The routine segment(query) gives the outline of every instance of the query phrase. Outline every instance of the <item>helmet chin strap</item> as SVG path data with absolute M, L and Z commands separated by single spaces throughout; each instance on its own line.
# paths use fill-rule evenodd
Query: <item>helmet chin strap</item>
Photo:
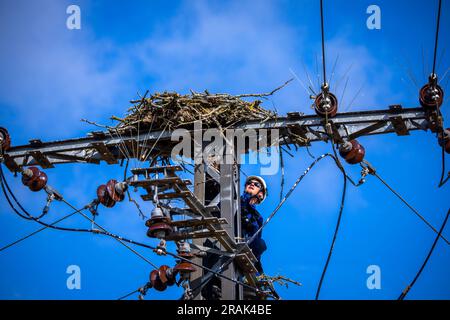
M 249 200 L 254 199 L 258 200 L 257 201 L 257 202 L 256 204 L 262 203 L 261 202 L 261 200 L 259 196 L 258 195 L 259 191 L 256 195 L 251 195 L 249 192 L 245 191 L 244 192 L 250 196 L 249 199 Z

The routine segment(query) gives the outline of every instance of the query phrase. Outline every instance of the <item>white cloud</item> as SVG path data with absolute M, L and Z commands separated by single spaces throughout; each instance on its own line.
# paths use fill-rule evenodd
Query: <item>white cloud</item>
M 115 106 L 126 103 L 122 94 L 133 92 L 127 84 L 128 73 L 126 62 L 107 58 L 111 50 L 115 50 L 107 41 L 95 39 L 87 27 L 80 30 L 68 30 L 65 25 L 66 14 L 64 3 L 51 1 L 43 3 L 19 1 L 2 10 L 0 26 L 2 30 L 0 41 L 3 45 L 0 54 L 2 73 L 0 77 L 0 102 L 8 107 L 7 114 L 15 119 L 15 125 L 24 125 L 27 135 L 60 137 L 69 136 L 81 127 L 80 118 L 104 114 Z

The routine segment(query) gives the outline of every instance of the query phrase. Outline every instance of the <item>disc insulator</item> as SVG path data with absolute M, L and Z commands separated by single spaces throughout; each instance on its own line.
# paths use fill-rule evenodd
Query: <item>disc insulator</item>
M 124 191 L 127 189 L 117 187 L 119 183 L 114 179 L 112 179 L 107 182 L 106 187 L 108 193 L 111 199 L 117 202 L 120 202 L 124 200 L 125 195 Z
M 107 190 L 107 186 L 105 185 L 100 185 L 97 189 L 97 197 L 100 203 L 106 207 L 111 208 L 115 205 L 116 202 L 112 199 Z
M 322 93 L 316 96 L 314 104 L 315 110 L 318 115 L 322 117 L 326 117 L 326 116 L 330 118 L 335 116 L 337 114 L 338 108 L 338 103 L 337 99 L 335 95 L 329 92 L 325 94 L 323 93 Z
M 26 169 L 25 169 L 22 176 L 22 183 L 26 186 L 32 191 L 36 192 L 41 190 L 47 185 L 48 179 L 46 173 L 40 170 L 36 167 L 30 167 Z
M 159 275 L 159 270 L 153 270 L 150 274 L 150 282 L 153 288 L 157 290 L 158 291 L 164 291 L 167 287 L 167 283 L 163 283 L 160 278 Z
M 426 108 L 427 109 L 439 108 L 442 104 L 443 103 L 444 93 L 441 87 L 437 84 L 433 85 L 429 83 L 425 84 L 420 90 L 419 95 L 419 101 L 422 107 Z
M 360 163 L 364 159 L 365 153 L 365 148 L 356 140 L 351 140 L 341 145 L 339 149 L 339 151 L 340 155 L 344 158 L 347 163 L 351 164 L 355 164 Z
M 171 286 L 175 284 L 176 282 L 175 274 L 173 270 L 173 269 L 166 265 L 162 265 L 158 270 L 158 274 L 160 279 L 163 284 L 168 284 L 166 285 Z
M 166 223 L 162 222 L 157 222 L 159 223 L 152 223 L 147 232 L 147 236 L 154 238 L 163 239 L 169 234 L 173 231 L 172 227 Z

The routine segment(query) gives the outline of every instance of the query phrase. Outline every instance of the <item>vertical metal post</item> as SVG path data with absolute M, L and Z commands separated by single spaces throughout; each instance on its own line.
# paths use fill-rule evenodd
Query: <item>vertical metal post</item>
M 239 182 L 239 167 L 235 160 L 236 159 L 233 146 L 226 149 L 225 160 L 220 166 L 220 201 L 221 217 L 226 218 L 229 224 L 223 227 L 233 238 L 241 237 L 240 224 L 241 226 L 240 209 Z M 243 300 L 243 292 L 242 287 L 230 281 L 222 279 L 222 299 L 227 300 Z M 225 275 L 238 281 L 239 273 L 234 264 L 230 264 L 227 270 L 223 271 Z
M 204 164 L 198 164 L 200 165 L 195 165 L 194 170 L 194 194 L 204 205 L 205 201 L 205 171 Z M 197 268 L 197 270 L 190 275 L 191 288 L 197 286 L 201 281 L 204 273 L 202 268 Z M 193 262 L 203 266 L 203 258 L 199 257 L 193 258 Z M 201 239 L 193 239 L 192 242 L 198 245 L 203 245 L 205 240 Z M 200 292 L 195 296 L 194 295 L 194 300 L 204 300 Z

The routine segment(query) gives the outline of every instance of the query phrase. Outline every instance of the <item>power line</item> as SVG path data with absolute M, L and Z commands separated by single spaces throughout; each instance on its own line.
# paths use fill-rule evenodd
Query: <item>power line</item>
M 364 162 L 371 168 L 370 173 L 371 174 L 378 178 L 386 187 L 404 203 L 410 210 L 414 213 L 431 229 L 438 235 L 438 231 L 427 220 L 413 207 L 396 191 L 383 179 L 382 179 L 372 166 L 366 161 Z M 439 235 L 449 246 L 450 244 L 450 243 L 443 235 Z
M 13 199 L 29 218 L 43 225 L 47 228 L 49 227 L 55 229 L 66 231 L 88 232 L 98 234 L 102 234 L 113 238 L 147 263 L 153 266 L 154 269 L 158 269 L 158 267 L 138 252 L 126 244 L 125 242 L 154 250 L 156 250 L 156 247 L 148 245 L 129 239 L 111 233 L 83 213 L 63 198 L 60 200 L 70 207 L 77 210 L 73 213 L 78 213 L 88 220 L 100 230 L 84 229 L 63 228 L 48 224 L 38 220 L 26 211 L 14 195 L 8 185 L 3 173 L 1 165 L 0 164 L 1 185 L 8 202 L 13 210 L 22 217 L 24 217 L 13 205 L 4 187 L 4 182 Z M 165 253 L 177 259 L 185 261 L 211 272 L 227 280 L 234 282 L 243 286 L 254 290 L 258 292 L 258 289 L 249 285 L 215 272 L 208 268 L 193 262 L 183 257 L 177 255 L 170 252 Z
M 434 75 L 435 73 L 436 60 L 438 45 L 439 28 L 440 24 L 441 8 L 441 0 L 439 0 L 438 3 L 438 10 L 436 26 L 435 41 L 434 53 L 433 64 L 432 74 Z
M 11 189 L 10 189 L 3 172 L 1 165 L 0 164 L 1 186 L 3 191 L 8 202 L 10 206 L 19 216 L 24 217 L 14 206 L 9 198 L 8 194 L 6 193 L 5 186 L 8 191 L 13 199 L 27 217 L 48 228 L 56 229 L 64 231 L 79 232 L 98 233 L 98 231 L 90 229 L 80 229 L 59 227 L 45 223 L 32 216 L 28 211 L 23 208 L 23 207 L 17 199 Z M 135 254 L 152 266 L 156 269 L 158 269 L 158 267 L 142 255 L 121 241 L 118 237 L 113 237 L 128 249 Z M 61 200 L 78 213 L 89 220 L 98 227 L 105 233 L 111 234 L 110 233 L 97 224 L 83 213 L 82 214 L 82 210 L 76 208 L 72 205 L 62 198 Z M 84 207 L 85 209 L 91 206 L 91 204 Z
M 320 0 L 320 6 L 321 26 L 321 37 L 322 53 L 323 73 L 323 82 L 325 85 L 326 81 L 326 68 L 325 49 L 324 30 L 324 23 L 323 4 L 323 0 Z
M 247 245 L 253 241 L 256 237 L 262 230 L 271 220 L 281 207 L 287 200 L 298 185 L 303 179 L 317 163 L 326 157 L 331 157 L 336 161 L 336 157 L 329 153 L 326 153 L 316 158 L 311 164 L 297 179 L 293 185 L 283 198 L 278 204 L 277 206 L 268 217 L 264 223 L 246 243 Z M 217 268 L 218 272 L 222 272 L 234 259 L 234 257 L 232 257 L 225 261 Z M 193 289 L 191 290 L 195 291 L 201 288 L 209 282 L 212 276 L 204 276 L 204 280 Z M 244 246 L 243 246 L 239 249 L 238 249 L 234 256 L 236 256 L 239 252 L 243 250 Z
M 404 290 L 400 295 L 397 300 L 402 300 L 404 299 L 419 277 L 424 269 L 433 252 L 438 241 L 445 227 L 449 217 L 450 213 L 450 208 L 447 212 L 446 216 L 437 236 L 436 237 L 424 261 L 422 265 L 412 281 Z
M 53 226 L 58 223 L 72 216 L 81 210 L 85 210 L 87 208 L 83 207 L 82 209 L 75 211 L 55 221 L 47 226 L 45 226 L 21 238 L 1 248 L 0 247 L 0 252 L 1 252 L 12 246 L 21 242 L 48 228 L 50 227 L 48 226 Z
M 139 288 L 135 290 L 117 299 L 117 300 L 121 300 L 125 299 L 130 296 L 140 291 L 141 288 Z
M 334 144 L 333 139 L 331 142 L 333 152 L 335 156 L 333 158 L 335 161 L 337 166 L 343 174 L 344 181 L 343 185 L 343 189 L 339 211 L 336 225 L 329 251 L 327 257 L 319 282 L 315 297 L 315 300 L 318 300 L 320 293 L 323 281 L 325 277 L 332 254 L 337 237 L 340 225 L 344 207 L 345 203 L 345 199 L 347 187 L 347 175 L 344 168 L 339 160 Z

